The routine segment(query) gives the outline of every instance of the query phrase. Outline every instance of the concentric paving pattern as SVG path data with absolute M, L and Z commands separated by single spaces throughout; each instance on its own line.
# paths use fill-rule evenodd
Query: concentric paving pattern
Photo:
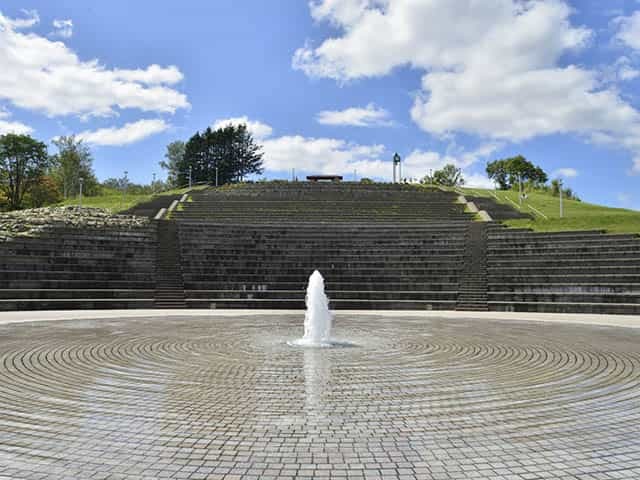
M 628 329 L 544 324 L 338 316 L 335 337 L 358 344 L 350 348 L 315 350 L 288 347 L 285 342 L 300 335 L 302 319 L 291 315 L 266 316 L 75 321 L 0 326 L 0 478 L 94 479 L 107 478 L 340 478 L 499 479 L 640 479 L 640 332 Z

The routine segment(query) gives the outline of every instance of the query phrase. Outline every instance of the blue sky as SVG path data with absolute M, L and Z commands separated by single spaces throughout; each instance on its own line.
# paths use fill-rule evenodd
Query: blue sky
M 267 178 L 287 178 L 294 167 L 299 175 L 320 172 L 386 178 L 391 176 L 391 157 L 396 150 L 404 157 L 406 175 L 417 178 L 449 162 L 459 165 L 472 185 L 488 185 L 483 169 L 487 161 L 521 153 L 555 176 L 561 176 L 585 201 L 640 209 L 640 3 L 630 0 L 535 1 L 515 0 L 436 0 L 407 2 L 403 0 L 341 0 L 213 1 L 151 2 L 23 1 L 3 0 L 0 11 L 0 132 L 27 132 L 46 142 L 61 134 L 79 134 L 91 145 L 99 178 L 121 176 L 124 169 L 135 182 L 150 182 L 153 173 L 164 176 L 158 164 L 169 141 L 188 138 L 197 130 L 234 121 L 246 121 L 264 147 Z

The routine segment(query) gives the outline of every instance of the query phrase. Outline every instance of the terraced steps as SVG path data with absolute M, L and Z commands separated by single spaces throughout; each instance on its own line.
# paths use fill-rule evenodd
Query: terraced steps
M 156 286 L 154 300 L 154 304 L 156 308 L 186 308 L 180 251 L 179 228 L 175 221 L 165 220 L 158 220 L 157 237 L 156 276 Z

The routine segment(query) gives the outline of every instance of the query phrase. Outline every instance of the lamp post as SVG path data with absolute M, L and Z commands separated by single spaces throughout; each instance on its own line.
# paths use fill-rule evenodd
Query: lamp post
M 218 180 L 218 168 L 216 165 L 215 170 L 215 185 L 217 188 L 219 183 Z
M 519 175 L 519 202 L 521 207 L 522 207 L 523 199 L 523 192 L 522 175 Z
M 156 172 L 152 173 L 152 194 L 155 194 L 156 176 Z
M 560 214 L 560 218 L 564 218 L 563 201 L 563 184 L 561 179 L 558 180 L 559 188 L 559 200 Z
M 125 198 L 128 181 L 127 174 L 128 176 L 128 171 L 124 171 L 123 185 L 122 204 L 122 205 L 124 209 L 125 202 Z
M 393 157 L 393 183 L 396 183 L 396 166 L 398 166 L 400 180 L 401 182 L 401 159 L 400 155 L 396 152 Z
M 83 184 L 84 180 L 83 177 L 79 177 L 79 205 L 80 209 L 82 206 L 82 202 Z

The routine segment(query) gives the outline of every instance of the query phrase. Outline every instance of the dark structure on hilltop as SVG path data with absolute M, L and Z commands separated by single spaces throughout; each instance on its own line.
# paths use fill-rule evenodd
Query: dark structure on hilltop
M 408 185 L 298 182 L 253 184 L 195 191 L 171 213 L 171 219 L 128 225 L 73 226 L 53 224 L 36 238 L 14 238 L 0 244 L 1 274 L 0 306 L 4 309 L 179 307 L 204 308 L 303 308 L 306 280 L 315 268 L 323 273 L 333 309 L 437 309 L 615 313 L 640 313 L 640 241 L 636 235 L 612 235 L 595 232 L 534 233 L 526 230 L 508 229 L 496 222 L 476 222 L 454 193 Z M 481 206 L 500 219 L 517 215 L 507 207 L 489 201 Z M 157 205 L 142 207 L 129 213 L 150 214 Z

